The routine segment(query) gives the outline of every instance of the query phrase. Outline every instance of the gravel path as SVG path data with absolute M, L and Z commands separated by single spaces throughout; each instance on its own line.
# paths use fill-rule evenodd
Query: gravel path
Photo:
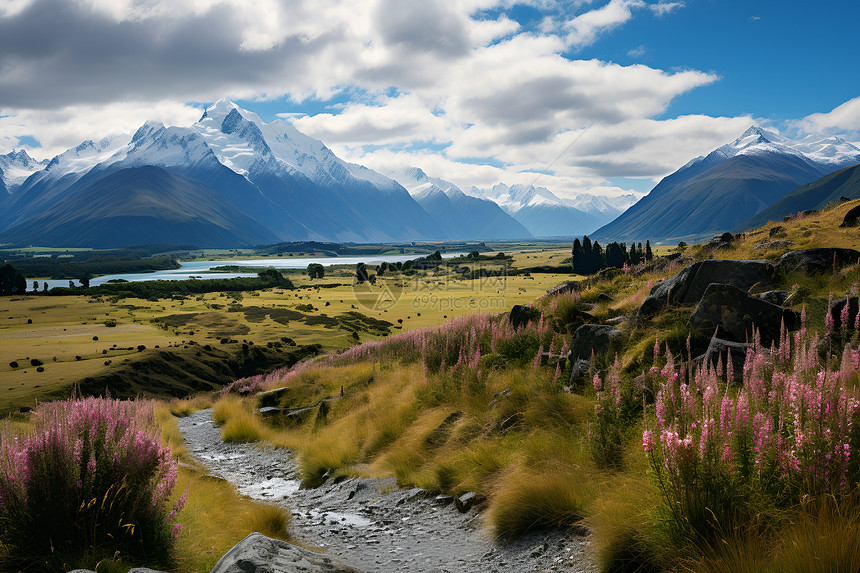
M 179 427 L 188 443 L 189 451 L 214 475 L 234 483 L 241 494 L 286 506 L 292 513 L 291 533 L 304 544 L 323 548 L 353 566 L 369 573 L 431 572 L 436 573 L 480 573 L 597 572 L 590 550 L 590 538 L 573 530 L 559 530 L 531 534 L 512 544 L 498 544 L 489 539 L 482 527 L 481 514 L 474 509 L 461 514 L 450 501 L 428 497 L 419 489 L 399 489 L 394 479 L 349 479 L 336 484 L 328 482 L 315 489 L 300 489 L 298 468 L 292 454 L 286 450 L 249 444 L 228 444 L 221 441 L 220 430 L 212 421 L 211 410 L 203 410 L 179 420 Z

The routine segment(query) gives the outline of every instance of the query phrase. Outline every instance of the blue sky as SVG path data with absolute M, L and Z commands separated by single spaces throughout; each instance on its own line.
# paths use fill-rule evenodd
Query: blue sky
M 835 135 L 860 143 L 860 44 L 856 40 L 860 2 L 826 1 L 595 0 L 570 2 L 486 0 L 257 0 L 252 4 L 239 0 L 11 0 L 0 7 L 0 153 L 23 147 L 39 157 L 49 157 L 84 140 L 133 131 L 149 118 L 180 126 L 195 122 L 206 104 L 226 95 L 269 121 L 282 117 L 323 142 L 341 156 L 384 172 L 412 165 L 464 187 L 535 181 L 560 194 L 642 192 L 692 158 L 731 140 L 755 122 L 792 136 Z

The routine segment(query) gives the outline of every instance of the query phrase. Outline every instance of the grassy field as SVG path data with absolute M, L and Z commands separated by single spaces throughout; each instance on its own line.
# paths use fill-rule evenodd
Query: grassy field
M 375 285 L 354 285 L 354 267 L 331 267 L 324 279 L 310 280 L 304 271 L 284 271 L 296 285 L 295 290 L 273 289 L 241 294 L 221 293 L 153 300 L 77 296 L 45 297 L 34 295 L 4 299 L 0 308 L 0 405 L 0 411 L 5 412 L 68 393 L 76 381 L 117 372 L 160 351 L 187 352 L 190 344 L 207 345 L 233 352 L 244 344 L 281 345 L 285 337 L 299 344 L 321 344 L 327 350 L 341 349 L 385 335 L 439 324 L 453 317 L 476 312 L 505 312 L 513 305 L 531 302 L 570 275 L 540 274 L 462 280 L 458 273 L 445 270 L 418 273 L 412 276 L 390 273 L 379 278 Z M 569 255 L 567 249 L 543 249 L 514 256 L 514 265 L 555 264 Z M 487 268 L 500 269 L 499 263 L 480 263 Z M 42 361 L 42 366 L 32 366 L 31 360 Z

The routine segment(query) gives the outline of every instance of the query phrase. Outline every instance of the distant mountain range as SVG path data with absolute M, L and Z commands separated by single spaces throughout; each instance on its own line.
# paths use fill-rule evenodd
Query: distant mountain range
M 494 202 L 486 198 L 467 195 L 454 184 L 439 178 L 431 177 L 419 168 L 409 168 L 389 174 L 405 187 L 422 208 L 439 221 L 446 233 L 465 239 L 482 239 L 491 240 L 532 238 L 533 234 Z
M 751 127 L 736 140 L 715 150 L 706 156 L 697 158 L 665 178 L 637 203 L 613 221 L 594 232 L 591 237 L 603 241 L 625 241 L 649 239 L 653 242 L 674 243 L 680 241 L 695 242 L 723 232 L 748 227 L 747 222 L 781 200 L 794 190 L 839 169 L 860 163 L 860 149 L 839 138 L 807 138 L 798 142 L 759 127 Z
M 537 236 L 572 236 L 593 228 L 616 214 L 615 206 L 589 194 L 575 198 L 593 213 L 584 213 L 543 189 L 495 186 L 494 202 L 478 192 L 464 192 L 444 180 L 433 178 L 418 170 L 399 174 L 400 183 L 375 171 L 342 160 L 324 145 L 281 120 L 267 122 L 223 98 L 208 108 L 198 122 L 188 127 L 165 126 L 157 122 L 145 122 L 130 139 L 118 137 L 84 142 L 46 162 L 37 162 L 21 150 L 0 157 L 0 243 L 105 247 L 165 242 L 228 247 L 288 241 L 387 242 L 410 240 L 509 239 Z

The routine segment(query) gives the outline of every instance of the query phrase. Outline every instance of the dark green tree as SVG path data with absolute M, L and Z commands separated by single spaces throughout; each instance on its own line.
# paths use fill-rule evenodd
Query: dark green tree
M 356 277 L 356 281 L 360 284 L 364 282 L 369 280 L 367 269 L 365 263 L 359 262 L 356 267 L 356 271 L 355 275 Z
M 310 263 L 307 268 L 307 273 L 311 280 L 318 278 L 324 278 L 325 271 L 324 266 L 318 263 Z
M 25 277 L 10 264 L 3 264 L 0 268 L 0 295 L 22 294 L 26 291 L 27 283 Z
M 653 257 L 652 249 L 651 248 L 650 244 L 650 240 L 646 240 L 645 249 L 645 257 L 646 261 L 651 261 Z

